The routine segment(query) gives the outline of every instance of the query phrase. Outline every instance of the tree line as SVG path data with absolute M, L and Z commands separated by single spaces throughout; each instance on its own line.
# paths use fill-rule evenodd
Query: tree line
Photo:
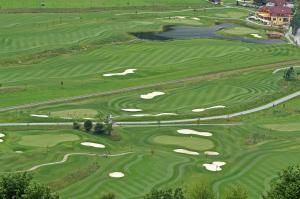
M 113 123 L 109 117 L 108 117 L 103 121 L 105 122 L 98 122 L 94 125 L 93 121 L 89 120 L 84 121 L 83 125 L 83 129 L 87 132 L 92 132 L 97 135 L 111 135 L 113 130 Z M 73 122 L 73 129 L 78 130 L 79 130 L 82 128 L 79 122 Z
M 293 4 L 294 2 L 293 14 L 294 12 L 293 17 L 293 18 L 291 22 L 292 31 L 295 36 L 297 32 L 297 31 L 300 27 L 300 0 L 294 0 Z
M 51 188 L 45 185 L 34 182 L 32 174 L 24 173 L 14 173 L 0 176 L 0 198 L 3 199 L 59 199 L 59 194 L 52 191 Z M 261 196 L 264 199 L 300 199 L 300 165 L 297 166 L 291 166 L 281 171 L 277 177 L 271 183 L 269 191 Z M 190 186 L 184 189 L 182 188 L 153 190 L 142 198 L 146 199 L 216 199 L 216 196 L 212 189 L 206 184 L 202 183 L 197 185 Z M 249 199 L 246 189 L 239 185 L 235 185 L 227 190 L 223 198 L 226 199 Z M 114 193 L 106 193 L 99 197 L 99 199 L 118 199 Z

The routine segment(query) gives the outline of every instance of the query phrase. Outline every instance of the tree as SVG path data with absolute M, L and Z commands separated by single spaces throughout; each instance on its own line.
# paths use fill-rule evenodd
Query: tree
M 107 193 L 103 195 L 99 198 L 102 199 L 115 199 L 116 198 L 114 193 Z
M 209 189 L 207 184 L 200 184 L 196 185 L 190 189 L 188 193 L 189 199 L 215 199 L 215 195 L 211 189 Z
M 283 78 L 287 81 L 290 81 L 295 79 L 296 78 L 296 74 L 294 68 L 292 67 L 290 67 L 285 70 Z
M 297 166 L 291 166 L 279 173 L 279 175 L 278 179 L 271 184 L 271 189 L 267 192 L 268 193 L 262 197 L 265 199 L 296 199 L 300 198 L 300 167 L 299 165 Z
M 237 185 L 235 186 L 228 191 L 227 194 L 226 199 L 246 199 L 248 198 L 246 190 L 241 187 L 240 185 Z
M 78 130 L 80 129 L 80 124 L 77 122 L 73 122 L 73 129 Z
M 84 123 L 84 129 L 88 132 L 93 128 L 93 124 L 91 120 L 86 120 Z
M 0 176 L 0 198 L 7 199 L 57 199 L 59 198 L 58 194 L 54 193 L 51 193 L 51 192 L 50 188 L 40 184 L 34 183 L 32 182 L 33 178 L 31 174 L 25 173 L 18 173 L 14 174 L 11 174 Z
M 97 134 L 104 134 L 105 132 L 105 126 L 101 123 L 96 123 L 96 124 L 94 128 L 94 132 Z
M 161 190 L 153 190 L 148 194 L 143 198 L 145 199 L 185 199 L 185 197 L 182 189 L 180 188 L 176 188 L 175 190 L 171 189 Z
M 106 131 L 108 135 L 111 135 L 112 134 L 113 126 L 113 121 L 111 116 L 107 116 L 104 123 L 105 123 Z

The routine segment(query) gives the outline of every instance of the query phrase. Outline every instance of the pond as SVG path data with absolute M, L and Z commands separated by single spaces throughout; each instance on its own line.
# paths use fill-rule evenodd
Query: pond
M 163 32 L 139 32 L 133 33 L 131 34 L 137 37 L 137 38 L 151 40 L 167 40 L 186 39 L 207 38 L 238 41 L 249 43 L 266 44 L 276 44 L 285 43 L 285 41 L 277 39 L 265 39 L 245 38 L 238 36 L 228 36 L 217 34 L 217 32 L 223 29 L 237 27 L 237 25 L 231 24 L 220 24 L 210 27 L 203 27 L 181 26 L 169 26 L 165 27 Z

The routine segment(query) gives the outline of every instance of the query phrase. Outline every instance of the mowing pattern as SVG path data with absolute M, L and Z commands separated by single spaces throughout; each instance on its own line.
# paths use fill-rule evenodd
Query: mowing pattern
M 111 141 L 101 137 L 96 137 L 86 133 L 66 130 L 56 131 L 50 131 L 51 135 L 68 134 L 75 134 L 82 139 L 74 142 L 66 142 L 47 148 L 24 146 L 18 145 L 18 140 L 22 139 L 23 134 L 19 132 L 7 132 L 6 141 L 0 145 L 1 153 L 0 172 L 20 170 L 30 168 L 35 165 L 61 160 L 66 153 L 96 153 L 103 154 L 108 150 L 112 153 L 119 153 L 123 151 L 133 150 L 135 153 L 124 156 L 106 158 L 104 157 L 72 156 L 63 164 L 39 168 L 35 173 L 36 180 L 54 185 L 59 191 L 62 198 L 88 198 L 97 199 L 104 192 L 115 192 L 118 198 L 139 198 L 153 188 L 157 187 L 161 188 L 179 185 L 183 182 L 196 183 L 204 177 L 211 179 L 214 190 L 222 196 L 231 184 L 239 183 L 247 188 L 251 198 L 258 198 L 268 187 L 270 181 L 279 170 L 290 164 L 300 163 L 296 155 L 300 152 L 299 142 L 293 133 L 278 133 L 270 131 L 266 133 L 264 129 L 247 125 L 236 127 L 203 127 L 199 128 L 193 127 L 195 130 L 212 132 L 214 136 L 209 138 L 215 143 L 214 151 L 220 152 L 220 156 L 206 157 L 202 154 L 196 157 L 172 152 L 177 146 L 156 144 L 153 139 L 158 136 L 178 136 L 177 131 L 181 127 L 175 128 L 168 127 L 152 128 L 139 128 L 117 129 L 122 136 L 122 140 L 118 142 Z M 207 171 L 200 165 L 214 161 L 223 161 L 227 163 L 221 172 L 216 173 Z M 96 140 L 106 145 L 108 149 L 98 149 L 83 147 L 79 143 L 83 141 L 90 141 Z M 244 142 L 255 133 L 260 136 L 264 136 L 264 141 L 257 145 L 253 144 L 248 145 Z M 111 179 L 108 174 L 115 171 L 124 172 L 125 177 L 120 179 Z M 30 131 L 26 134 L 38 135 L 39 131 Z M 24 154 L 15 154 L 15 150 L 22 150 Z

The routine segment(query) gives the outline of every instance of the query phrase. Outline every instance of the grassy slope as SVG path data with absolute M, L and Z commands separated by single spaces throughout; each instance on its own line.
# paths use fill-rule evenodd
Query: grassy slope
M 7 106 L 56 98 L 110 90 L 127 87 L 158 82 L 162 79 L 169 80 L 198 75 L 221 70 L 228 70 L 284 60 L 298 59 L 300 53 L 299 49 L 286 45 L 256 45 L 237 42 L 206 40 L 195 40 L 163 42 L 138 41 L 131 43 L 110 43 L 114 41 L 126 41 L 132 38 L 126 32 L 158 29 L 164 22 L 156 19 L 159 15 L 119 16 L 106 13 L 91 13 L 89 14 L 39 14 L 39 18 L 35 14 L 0 15 L 4 22 L 0 26 L 6 27 L 2 33 L 0 42 L 3 47 L 0 71 L 1 84 L 8 89 L 0 96 L 1 106 Z M 138 68 L 137 74 L 122 78 L 101 78 L 102 73 L 121 71 L 127 68 Z M 63 45 L 63 50 L 55 50 L 51 53 L 39 54 L 45 50 L 61 48 Z M 209 10 L 204 13 L 210 16 L 215 12 Z M 60 86 L 60 81 L 64 81 L 64 88 Z M 53 56 L 62 51 L 64 55 Z M 188 16 L 196 14 L 187 11 Z M 71 46 L 75 46 L 75 50 L 70 50 Z M 13 60 L 20 63 L 9 63 Z M 37 59 L 35 56 L 43 56 Z M 230 9 L 225 12 L 230 13 Z M 168 14 L 160 14 L 164 16 Z
M 108 0 L 110 1 L 104 0 L 72 0 L 68 1 L 54 0 L 14 0 L 8 1 L 4 0 L 0 0 L 0 6 L 3 8 L 41 8 L 41 2 L 43 2 L 45 8 L 74 8 L 97 7 L 120 7 L 143 6 L 183 6 L 192 5 L 197 6 L 202 5 L 207 2 L 203 0 L 202 1 L 196 0 L 158 0 L 160 1 L 154 0 Z
M 192 127 L 196 130 L 213 132 L 213 137 L 207 138 L 214 142 L 215 146 L 212 150 L 220 152 L 220 157 L 206 157 L 202 154 L 196 157 L 175 153 L 171 151 L 182 146 L 158 144 L 152 141 L 158 136 L 179 136 L 175 131 L 181 127 L 174 128 L 168 127 L 152 128 L 135 128 L 117 129 L 123 139 L 118 142 L 110 141 L 104 138 L 92 136 L 85 133 L 78 133 L 74 131 L 61 130 L 60 133 L 72 133 L 81 137 L 81 141 L 71 142 L 65 142 L 49 148 L 26 147 L 18 144 L 18 141 L 25 133 L 11 130 L 7 131 L 6 141 L 0 145 L 1 151 L 0 171 L 10 171 L 29 168 L 36 164 L 60 160 L 65 153 L 75 152 L 103 153 L 107 150 L 79 146 L 82 140 L 105 144 L 111 153 L 123 152 L 133 150 L 134 154 L 126 156 L 112 158 L 76 156 L 71 157 L 68 162 L 62 165 L 51 166 L 42 168 L 35 172 L 35 176 L 39 181 L 46 182 L 60 190 L 62 198 L 71 198 L 75 195 L 79 198 L 97 198 L 102 192 L 113 191 L 121 198 L 135 198 L 144 194 L 154 187 L 175 186 L 184 183 L 195 183 L 205 179 L 211 182 L 215 190 L 223 195 L 225 189 L 232 184 L 239 183 L 245 186 L 248 190 L 251 198 L 257 198 L 265 189 L 278 170 L 290 164 L 299 163 L 296 154 L 300 152 L 299 142 L 294 133 L 279 133 L 267 130 L 251 125 L 246 125 L 238 127 Z M 221 173 L 207 172 L 201 165 L 215 160 L 228 162 Z M 109 179 L 108 174 L 114 171 L 123 171 L 127 176 L 122 179 Z M 254 133 L 264 137 L 256 144 L 246 144 Z M 15 154 L 13 150 L 24 150 L 25 154 Z M 26 135 L 35 133 L 38 131 L 27 131 Z M 97 169 L 91 169 L 94 165 L 98 165 Z M 76 181 L 71 181 L 71 175 Z M 57 132 L 50 130 L 50 134 Z

